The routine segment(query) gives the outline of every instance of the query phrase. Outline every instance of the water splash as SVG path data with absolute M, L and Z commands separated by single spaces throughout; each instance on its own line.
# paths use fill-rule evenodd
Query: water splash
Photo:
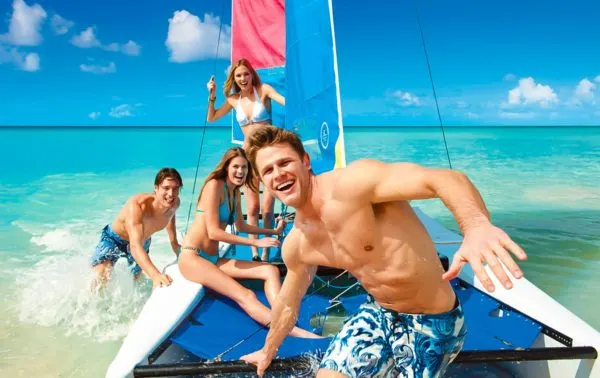
M 23 272 L 17 279 L 17 288 L 21 291 L 18 312 L 20 321 L 49 327 L 58 326 L 64 329 L 66 335 L 76 334 L 89 337 L 98 341 L 116 340 L 125 336 L 150 293 L 151 285 L 146 279 L 134 282 L 124 263 L 116 265 L 109 283 L 97 294 L 92 289 L 92 282 L 96 276 L 89 266 L 89 257 L 85 255 L 57 255 L 44 258 L 32 268 Z

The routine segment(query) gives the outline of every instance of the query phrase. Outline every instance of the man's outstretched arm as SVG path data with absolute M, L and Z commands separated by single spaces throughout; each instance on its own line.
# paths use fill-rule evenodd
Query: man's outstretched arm
M 503 231 L 491 224 L 489 213 L 479 192 L 466 175 L 454 170 L 428 168 L 410 163 L 385 163 L 374 160 L 364 159 L 349 165 L 342 179 L 337 182 L 336 195 L 347 195 L 358 196 L 358 200 L 373 203 L 439 198 L 453 214 L 464 236 L 463 244 L 454 257 L 452 264 L 443 277 L 447 279 L 455 278 L 465 263 L 469 262 L 478 278 L 488 291 L 494 291 L 494 286 L 484 269 L 483 262 L 487 263 L 506 288 L 512 288 L 512 283 L 499 261 L 503 262 L 516 278 L 522 277 L 521 271 L 510 255 L 509 251 L 522 260 L 526 258 L 526 253 Z
M 179 251 L 180 245 L 177 239 L 176 222 L 176 216 L 174 213 L 172 217 L 169 221 L 166 227 L 166 229 L 170 242 L 171 247 L 176 256 L 178 255 Z
M 271 314 L 271 322 L 269 331 L 263 348 L 257 351 L 242 357 L 241 359 L 247 362 L 257 365 L 257 375 L 262 376 L 277 353 L 279 347 L 285 338 L 291 331 L 296 323 L 300 306 L 301 300 L 313 279 L 316 272 L 316 267 L 310 267 L 303 264 L 298 261 L 299 246 L 297 237 L 292 231 L 287 237 L 282 249 L 282 256 L 288 270 L 281 289 L 273 306 Z
M 128 212 L 125 224 L 126 229 L 128 233 L 131 253 L 134 259 L 143 271 L 150 277 L 153 282 L 153 287 L 170 285 L 171 281 L 170 276 L 161 274 L 151 260 L 149 256 L 144 249 L 143 244 L 143 236 L 144 234 L 142 218 L 143 220 L 143 212 L 139 204 L 132 202 L 126 206 L 128 206 Z

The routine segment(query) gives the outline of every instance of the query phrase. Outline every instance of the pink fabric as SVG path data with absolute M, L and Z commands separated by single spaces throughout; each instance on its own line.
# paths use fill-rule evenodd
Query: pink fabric
M 232 16 L 232 51 L 231 58 L 233 63 L 242 58 L 248 59 L 255 69 L 283 66 L 285 62 L 285 0 L 232 0 L 233 5 Z

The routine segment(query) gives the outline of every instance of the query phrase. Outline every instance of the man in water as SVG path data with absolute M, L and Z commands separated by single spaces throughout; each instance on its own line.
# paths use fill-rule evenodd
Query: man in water
M 151 235 L 166 227 L 173 251 L 177 256 L 180 245 L 177 240 L 175 220 L 176 211 L 180 205 L 179 192 L 183 185 L 181 177 L 177 170 L 173 168 L 162 168 L 156 175 L 154 185 L 154 194 L 144 193 L 135 195 L 128 199 L 111 225 L 106 225 L 101 233 L 100 240 L 93 254 L 91 264 L 94 270 L 98 273 L 100 284 L 106 282 L 109 278 L 112 268 L 120 257 L 126 257 L 130 270 L 137 280 L 143 271 L 152 281 L 154 287 L 169 286 L 172 279 L 167 275 L 161 274 L 149 257 L 149 251 Z
M 266 126 L 256 131 L 249 140 L 249 158 L 269 191 L 285 204 L 297 209 L 294 227 L 283 243 L 282 255 L 288 270 L 283 286 L 273 307 L 270 329 L 262 349 L 243 357 L 245 361 L 257 365 L 258 374 L 262 375 L 276 355 L 278 348 L 295 323 L 301 300 L 312 280 L 318 266 L 329 266 L 347 270 L 360 282 L 368 294 L 367 302 L 346 322 L 325 353 L 317 377 L 398 376 L 440 377 L 462 347 L 466 332 L 462 309 L 449 281 L 458 276 L 462 266 L 468 262 L 487 290 L 494 291 L 494 285 L 483 267 L 486 262 L 506 289 L 513 286 L 501 262 L 518 278 L 522 277 L 521 271 L 510 255 L 509 250 L 522 260 L 526 258 L 524 251 L 501 230 L 493 225 L 480 194 L 464 174 L 452 170 L 427 168 L 408 163 L 386 163 L 369 159 L 359 160 L 342 169 L 337 169 L 317 176 L 312 173 L 310 159 L 297 135 L 285 130 Z M 456 219 L 465 238 L 448 271 L 444 272 L 432 240 L 410 205 L 409 200 L 440 198 Z

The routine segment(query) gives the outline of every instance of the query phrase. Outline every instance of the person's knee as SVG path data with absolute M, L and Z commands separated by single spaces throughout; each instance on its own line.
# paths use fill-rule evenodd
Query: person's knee
M 280 280 L 280 273 L 278 268 L 273 265 L 269 264 L 265 264 L 263 267 L 263 276 L 265 280 L 265 281 L 274 280 Z
M 105 260 L 92 265 L 92 269 L 100 275 L 104 275 L 108 273 L 108 271 L 112 268 L 113 264 L 110 260 Z
M 254 302 L 258 300 L 255 294 L 252 290 L 244 288 L 237 298 L 237 300 L 241 305 L 248 304 Z

